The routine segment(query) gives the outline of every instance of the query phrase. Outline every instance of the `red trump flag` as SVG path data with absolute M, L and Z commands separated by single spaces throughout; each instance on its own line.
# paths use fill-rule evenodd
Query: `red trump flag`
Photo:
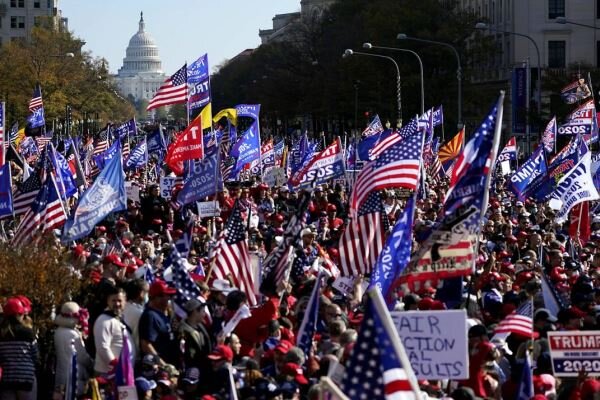
M 166 163 L 173 172 L 178 175 L 183 174 L 184 169 L 183 162 L 188 160 L 201 159 L 204 157 L 203 144 L 203 139 L 200 114 L 198 115 L 183 132 L 179 134 L 173 143 L 169 146 L 165 160 Z

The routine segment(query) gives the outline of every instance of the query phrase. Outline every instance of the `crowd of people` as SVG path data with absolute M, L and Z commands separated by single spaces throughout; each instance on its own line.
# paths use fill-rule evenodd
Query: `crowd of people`
M 281 242 L 287 223 L 297 210 L 300 193 L 284 185 L 275 187 L 256 181 L 230 183 L 217 195 L 221 216 L 203 218 L 172 207 L 155 182 L 146 185 L 138 173 L 127 178 L 142 189 L 140 201 L 129 200 L 127 210 L 105 219 L 87 238 L 64 248 L 65 260 L 84 282 L 79 293 L 73 293 L 65 304 L 57 304 L 52 348 L 43 349 L 53 354 L 53 370 L 42 370 L 39 361 L 36 321 L 30 318 L 32 303 L 27 293 L 15 293 L 3 300 L 0 327 L 0 399 L 73 398 L 116 398 L 118 377 L 132 372 L 138 399 L 275 399 L 317 399 L 325 391 L 318 381 L 347 360 L 360 334 L 366 276 L 356 277 L 353 288 L 345 293 L 334 287 L 339 259 L 339 240 L 348 221 L 347 188 L 340 184 L 323 184 L 314 189 L 301 239 L 295 246 L 289 278 L 272 296 L 262 296 L 249 317 L 241 320 L 230 334 L 223 334 L 224 326 L 249 299 L 227 279 L 215 279 L 211 266 L 211 253 L 236 204 L 242 207 L 250 252 L 261 260 Z M 441 296 L 446 282 L 432 282 L 415 291 L 400 285 L 396 291 L 396 310 L 437 310 L 464 308 L 468 314 L 469 379 L 457 381 L 418 381 L 424 398 L 478 399 L 517 399 L 527 350 L 532 353 L 535 399 L 587 400 L 600 398 L 600 382 L 582 370 L 578 378 L 554 378 L 546 334 L 556 330 L 597 330 L 600 301 L 600 215 L 592 215 L 591 238 L 586 242 L 569 236 L 568 225 L 555 223 L 553 209 L 543 204 L 517 201 L 500 175 L 490 190 L 490 200 L 480 237 L 475 273 L 459 279 L 459 300 Z M 176 313 L 172 302 L 177 293 L 165 261 L 173 250 L 172 242 L 184 235 L 191 217 L 193 221 L 191 246 L 187 259 L 188 270 L 201 295 L 184 303 L 184 314 Z M 423 233 L 437 219 L 449 183 L 444 179 L 433 181 L 417 204 L 414 227 L 413 249 L 417 249 Z M 530 298 L 534 303 L 534 338 L 510 334 L 506 340 L 492 339 L 496 325 Z M 319 316 L 311 350 L 305 353 L 297 344 L 297 334 L 316 280 L 321 278 Z M 390 230 L 404 207 L 406 191 L 384 190 L 381 195 Z M 542 278 L 551 283 L 564 307 L 554 316 L 542 301 Z M 50 373 L 55 383 L 49 391 L 42 391 L 37 382 Z M 124 371 L 122 360 L 125 351 L 133 362 L 133 371 Z

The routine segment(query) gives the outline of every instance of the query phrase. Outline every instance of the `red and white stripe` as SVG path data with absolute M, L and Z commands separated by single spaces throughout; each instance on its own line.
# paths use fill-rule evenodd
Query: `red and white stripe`
M 66 214 L 60 199 L 57 199 L 49 204 L 39 213 L 35 213 L 32 209 L 28 210 L 18 227 L 14 238 L 12 244 L 18 247 L 21 246 L 32 239 L 37 232 L 46 232 L 58 228 L 64 224 L 66 220 Z
M 405 370 L 401 368 L 392 368 L 394 369 L 385 370 L 383 374 L 385 400 L 416 400 L 415 394 L 412 388 L 407 374 Z
M 341 274 L 343 276 L 355 276 L 372 272 L 373 267 L 377 261 L 385 243 L 385 235 L 381 212 L 375 212 L 362 215 L 351 221 L 346 228 L 341 238 L 339 247 Z
M 372 191 L 390 188 L 406 188 L 412 190 L 416 190 L 419 181 L 420 165 L 420 160 L 398 160 L 377 168 L 374 167 L 374 162 L 371 162 L 365 166 L 358 176 L 352 191 L 351 198 L 351 211 L 354 214 Z
M 386 150 L 401 141 L 403 137 L 397 132 L 394 132 L 387 137 L 383 140 L 377 143 L 369 152 L 370 159 L 374 160 L 375 159 Z
M 249 254 L 247 242 L 246 240 L 238 242 L 232 245 L 227 244 L 223 235 L 217 246 L 213 268 L 216 279 L 226 279 L 230 276 L 235 286 L 247 295 L 249 305 L 253 306 L 257 305 L 257 300 L 255 292 L 255 286 L 254 277 L 252 273 L 252 266 Z

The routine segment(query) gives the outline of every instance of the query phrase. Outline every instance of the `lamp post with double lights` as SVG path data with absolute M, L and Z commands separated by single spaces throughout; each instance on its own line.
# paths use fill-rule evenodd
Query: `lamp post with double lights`
M 361 52 L 355 51 L 351 49 L 346 49 L 342 57 L 346 58 L 355 55 L 359 55 L 363 56 L 374 57 L 388 60 L 394 64 L 396 71 L 396 77 L 397 85 L 396 89 L 397 101 L 397 105 L 398 117 L 397 126 L 399 129 L 402 125 L 402 113 L 401 90 L 401 79 L 400 70 L 398 65 L 396 61 L 391 57 L 377 54 Z
M 368 49 L 378 49 L 396 51 L 409 53 L 414 55 L 417 59 L 419 63 L 420 71 L 421 107 L 421 115 L 425 114 L 424 113 L 424 80 L 423 65 L 421 57 L 415 52 L 411 50 L 407 49 L 391 47 L 376 46 L 371 43 L 367 42 L 363 44 L 363 48 Z
M 457 91 L 458 103 L 457 108 L 458 120 L 457 124 L 459 130 L 463 128 L 462 111 L 462 66 L 459 53 L 457 49 L 452 45 L 448 43 L 425 39 L 418 38 L 409 36 L 403 33 L 399 33 L 397 36 L 397 40 L 411 40 L 419 42 L 432 44 L 442 46 L 448 48 L 452 51 L 455 56 L 457 63 L 456 78 L 457 76 Z
M 539 47 L 535 41 L 531 36 L 524 34 L 516 32 L 497 29 L 489 26 L 488 24 L 480 22 L 475 25 L 475 28 L 479 30 L 487 30 L 501 33 L 508 34 L 521 37 L 528 39 L 533 45 L 536 51 L 537 59 L 537 69 L 538 83 L 537 81 L 538 89 L 536 95 L 537 107 L 538 117 L 541 113 L 541 97 L 542 87 L 541 60 Z

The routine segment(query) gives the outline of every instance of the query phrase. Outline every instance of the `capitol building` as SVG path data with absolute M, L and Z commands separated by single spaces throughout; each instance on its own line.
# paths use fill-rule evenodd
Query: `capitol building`
M 163 72 L 160 57 L 159 59 L 158 48 L 150 34 L 145 31 L 145 25 L 142 12 L 141 12 L 138 31 L 131 38 L 128 45 L 122 67 L 118 70 L 118 74 L 114 78 L 121 93 L 125 97 L 132 96 L 136 102 L 140 100 L 150 100 L 154 95 L 157 89 L 164 83 L 166 76 Z

